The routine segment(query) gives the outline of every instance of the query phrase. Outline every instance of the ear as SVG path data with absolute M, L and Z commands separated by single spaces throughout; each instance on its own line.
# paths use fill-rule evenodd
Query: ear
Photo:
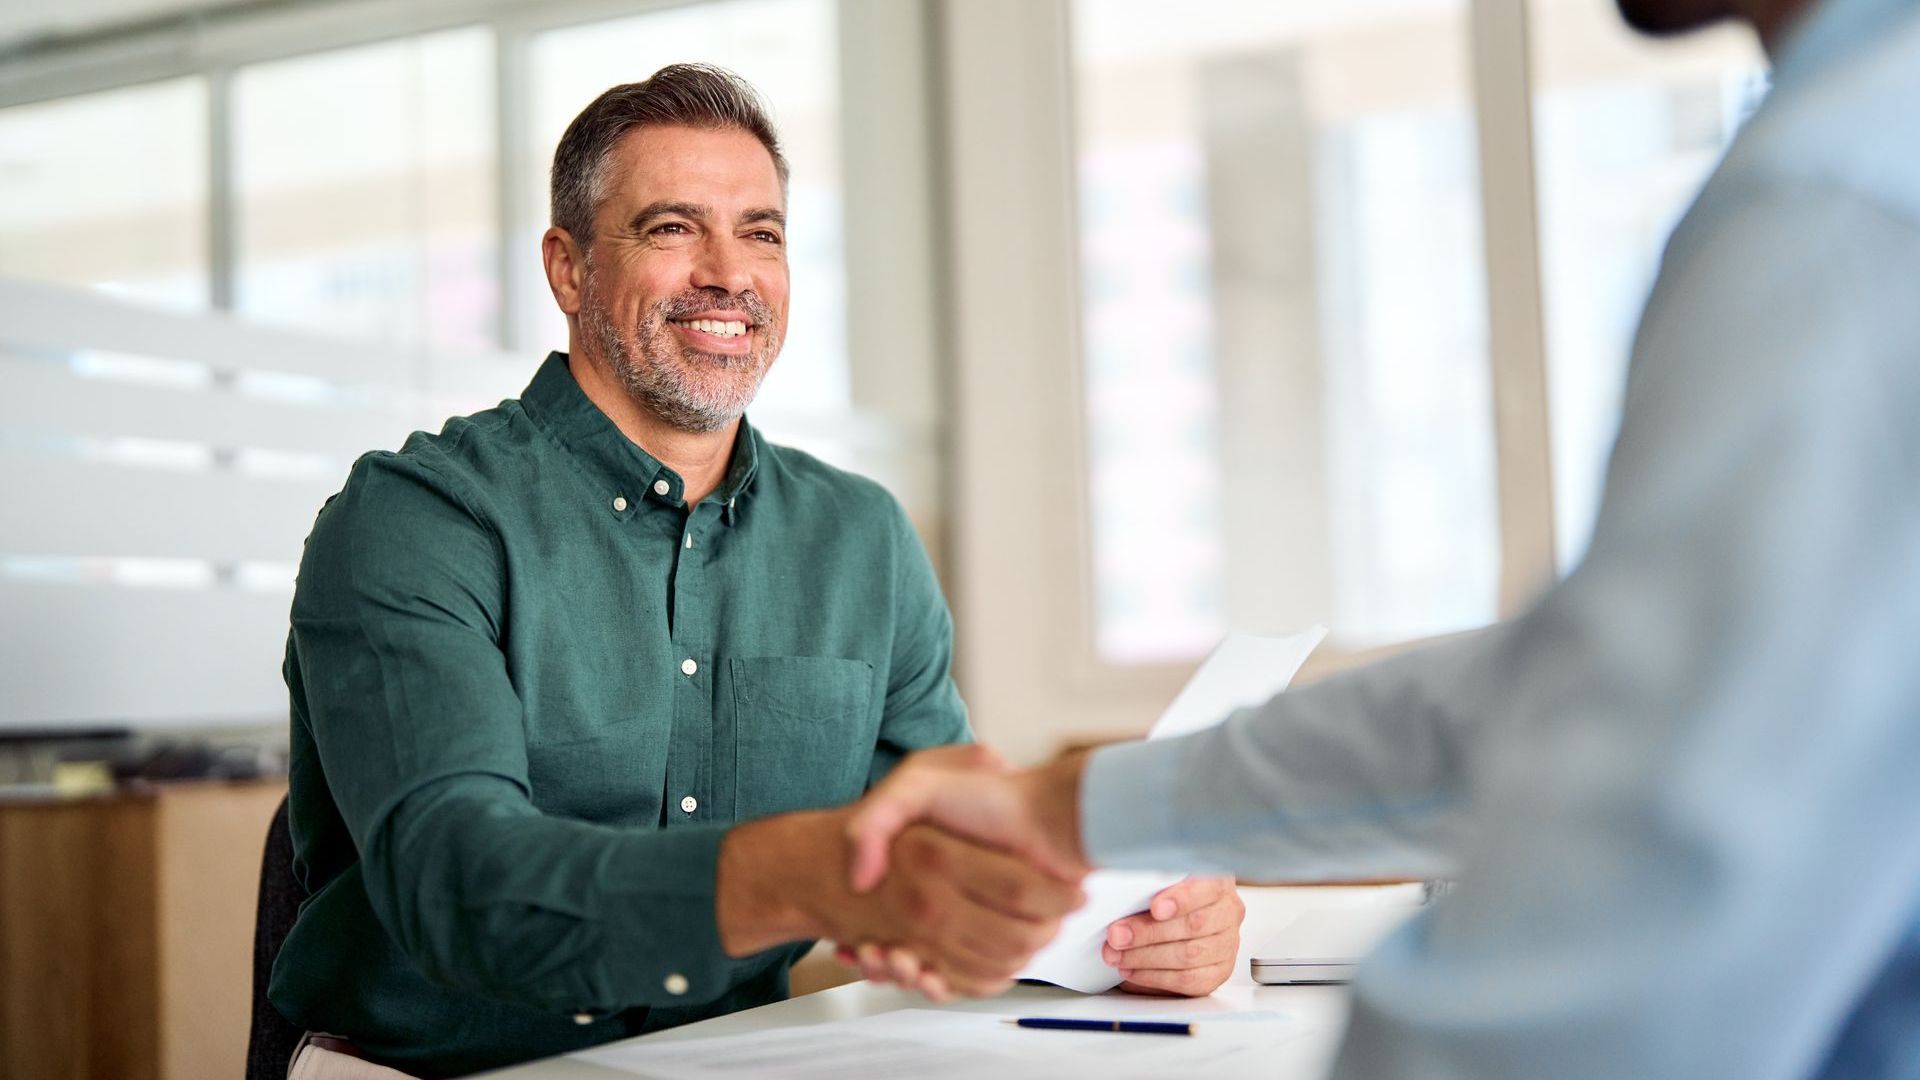
M 548 229 L 542 236 L 542 255 L 545 274 L 554 297 L 561 311 L 570 317 L 575 315 L 581 310 L 586 268 L 584 253 L 568 231 L 556 226 Z

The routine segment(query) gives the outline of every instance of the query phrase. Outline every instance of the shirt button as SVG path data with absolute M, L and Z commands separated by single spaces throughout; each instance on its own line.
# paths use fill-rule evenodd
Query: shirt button
M 690 549 L 693 545 L 693 539 L 690 533 L 684 537 L 684 547 Z
M 615 512 L 623 512 L 627 509 L 628 503 L 626 499 L 622 496 L 616 496 L 612 501 L 612 506 Z
M 578 1012 L 573 1015 L 573 1021 L 578 1025 L 589 1025 L 594 1022 L 594 1018 L 589 1012 Z
M 698 669 L 698 664 L 693 658 L 684 659 L 681 665 L 681 669 L 684 674 L 688 676 L 694 675 Z
M 698 804 L 697 799 L 691 795 L 686 795 L 680 802 L 680 807 L 686 814 L 692 814 L 697 810 Z
M 664 980 L 664 988 L 669 994 L 677 996 L 685 994 L 689 988 L 689 983 L 686 977 L 679 973 L 671 973 Z
M 670 485 L 665 479 L 655 480 L 653 485 L 653 489 L 656 494 L 662 496 L 667 495 L 670 490 Z

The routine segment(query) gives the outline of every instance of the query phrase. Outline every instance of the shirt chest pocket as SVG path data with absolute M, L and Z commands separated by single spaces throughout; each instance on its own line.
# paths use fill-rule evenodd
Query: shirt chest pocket
M 743 820 L 787 811 L 844 804 L 863 793 L 877 738 L 878 718 L 870 715 L 874 667 L 865 661 L 816 657 L 762 657 L 730 659 L 736 750 L 736 819 Z

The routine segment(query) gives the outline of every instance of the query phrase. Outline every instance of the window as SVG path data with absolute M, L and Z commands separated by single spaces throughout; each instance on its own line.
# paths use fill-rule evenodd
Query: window
M 1617 423 L 1631 340 L 1668 234 L 1766 87 L 1763 59 L 1750 33 L 1730 27 L 1669 42 L 1653 42 L 1626 29 L 1610 0 L 1533 0 L 1531 12 L 1535 107 L 1534 115 L 1558 560 L 1564 574 L 1585 552 Z
M 0 275 L 93 287 L 131 299 L 191 310 L 208 305 L 208 254 L 207 91 L 204 79 L 190 77 L 0 110 Z
M 478 348 L 497 342 L 499 321 L 492 32 L 483 28 L 467 28 L 246 67 L 233 79 L 234 165 L 237 197 L 235 310 L 259 321 L 405 345 Z
M 1496 615 L 1499 555 L 1478 172 L 1465 43 L 1465 4 L 1452 0 L 1325 7 L 1214 0 L 1179 5 L 1083 0 L 1072 7 L 1081 306 L 1096 652 L 1110 664 L 1176 660 L 1201 655 L 1226 630 L 1276 630 L 1325 621 L 1350 645 L 1423 636 L 1485 623 Z
M 836 5 L 828 0 L 738 0 L 694 5 L 607 22 L 567 27 L 544 33 L 533 39 L 529 61 L 532 101 L 531 140 L 537 155 L 523 164 L 529 201 L 525 221 L 539 223 L 513 244 L 538 264 L 538 238 L 549 220 L 547 197 L 552 151 L 570 120 L 600 93 L 613 85 L 641 80 L 667 64 L 694 59 L 729 68 L 751 83 L 768 103 L 791 168 L 788 241 L 793 298 L 787 340 L 755 405 L 756 414 L 843 411 L 850 403 L 846 324 L 847 312 L 840 172 L 840 119 Z M 542 276 L 527 275 L 520 324 L 528 328 L 519 346 L 529 350 L 566 348 L 566 328 Z

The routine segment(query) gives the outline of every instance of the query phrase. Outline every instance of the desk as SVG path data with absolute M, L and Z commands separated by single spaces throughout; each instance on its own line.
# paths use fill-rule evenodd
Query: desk
M 1096 1015 L 1107 1017 L 1203 1013 L 1210 1010 L 1265 1010 L 1286 1014 L 1294 1023 L 1293 1032 L 1256 1074 L 1263 1080 L 1291 1080 L 1326 1076 L 1347 1014 L 1346 988 L 1261 986 L 1251 981 L 1247 956 L 1265 942 L 1266 937 L 1302 911 L 1323 907 L 1418 903 L 1419 885 L 1354 887 L 1242 887 L 1248 911 L 1234 977 L 1207 999 L 1152 998 L 1114 992 L 1094 997 L 1046 986 L 1020 985 L 998 998 L 942 1006 L 951 1010 L 1000 1015 Z M 856 983 L 644 1036 L 652 1042 L 736 1034 L 853 1019 L 904 1008 L 929 1008 L 925 1000 L 896 989 Z M 486 1074 L 490 1080 L 609 1080 L 630 1075 L 581 1061 L 552 1058 Z

